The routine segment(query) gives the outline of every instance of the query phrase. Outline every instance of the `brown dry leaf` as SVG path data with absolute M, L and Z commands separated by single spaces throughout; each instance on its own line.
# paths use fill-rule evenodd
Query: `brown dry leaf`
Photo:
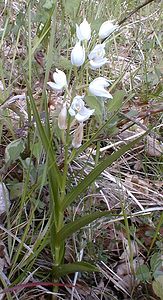
M 149 247 L 151 244 L 153 237 L 155 233 L 155 227 L 151 227 L 150 225 L 146 224 L 139 224 L 139 227 L 137 229 L 136 235 L 138 239 L 140 239 L 146 247 Z M 162 237 L 163 235 L 163 227 L 161 227 L 159 231 L 159 233 Z
M 0 294 L 0 300 L 3 300 L 4 298 L 5 294 L 1 293 L 3 294 Z M 0 288 L 0 293 L 3 291 L 3 290 L 4 289 Z
M 10 266 L 11 262 L 10 261 L 9 254 L 8 256 L 7 250 L 5 245 L 1 240 L 0 243 L 0 271 L 3 271 L 2 266 L 3 268 L 6 267 Z
M 13 119 L 18 119 L 20 118 L 24 124 L 24 121 L 28 119 L 28 117 L 26 105 L 26 96 L 24 93 L 20 95 L 16 95 L 12 97 L 10 97 L 6 100 L 0 105 L 0 111 L 2 112 L 7 108 L 11 110 L 10 115 Z
M 117 268 L 116 273 L 123 281 L 123 282 L 121 281 L 120 283 L 122 287 L 129 290 L 130 291 L 132 287 L 134 278 L 132 274 L 131 275 L 131 270 L 129 264 L 126 262 L 119 264 Z M 133 260 L 133 268 L 136 273 L 137 268 L 144 263 L 144 260 L 140 257 L 138 257 Z
M 0 258 L 0 273 L 2 273 L 5 267 L 5 259 L 4 258 Z
M 123 263 L 122 263 L 118 265 L 116 270 L 116 274 L 121 277 L 129 273 L 129 268 L 126 262 L 125 262 Z
M 147 196 L 149 195 L 149 189 L 148 191 L 149 185 L 149 184 L 147 180 L 146 181 L 141 179 L 136 175 L 132 176 L 128 175 L 125 179 L 125 186 L 128 188 L 129 187 L 142 193 Z
M 91 290 L 91 289 L 88 285 L 87 283 L 82 280 L 78 280 L 77 285 L 78 283 L 78 289 L 77 289 L 79 294 L 84 295 L 86 298 L 89 294 L 90 296 Z
M 131 246 L 130 248 L 127 240 L 128 239 L 123 238 L 125 246 L 125 250 L 124 251 L 120 257 L 121 260 L 125 260 L 127 258 L 128 260 L 131 255 L 134 257 L 137 255 L 138 250 L 137 245 L 135 241 L 131 241 Z M 130 253 L 131 252 L 133 253 Z
M 2 277 L 6 280 L 6 277 L 4 273 L 4 269 L 8 267 L 9 265 L 10 267 L 11 262 L 10 264 L 10 259 L 8 255 L 7 250 L 3 242 L 1 240 L 0 243 L 0 272 Z M 2 294 L 4 293 L 0 294 L 0 300 L 4 299 L 4 294 Z M 3 291 L 0 287 L 0 292 Z
M 123 282 L 121 282 L 121 286 L 126 289 L 130 292 L 131 292 L 133 287 L 134 277 L 130 275 L 125 275 L 123 278 Z
M 163 186 L 163 182 L 158 180 L 159 181 L 155 180 L 157 181 L 154 181 L 154 185 L 159 189 L 161 189 Z
M 140 171 L 142 169 L 143 165 L 141 161 L 139 160 L 135 163 L 134 168 L 135 171 Z
M 162 146 L 160 142 L 159 144 L 159 141 L 153 137 L 147 136 L 146 154 L 149 156 L 156 157 L 161 157 L 159 156 L 163 155 L 163 144 Z

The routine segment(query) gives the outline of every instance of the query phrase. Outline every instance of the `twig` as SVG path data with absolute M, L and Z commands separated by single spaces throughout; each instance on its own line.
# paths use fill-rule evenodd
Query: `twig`
M 119 114 L 123 116 L 123 117 L 127 119 L 128 120 L 123 120 L 123 125 L 131 121 L 132 122 L 128 128 L 130 127 L 134 124 L 136 124 L 141 128 L 144 130 L 148 130 L 146 129 L 148 128 L 137 119 L 144 119 L 149 116 L 153 114 L 155 114 L 159 113 L 163 111 L 163 107 L 161 108 L 160 106 L 160 108 L 153 110 L 151 110 L 144 112 L 139 113 L 136 117 L 136 120 L 134 117 L 126 115 L 127 114 L 121 113 Z M 152 136 L 155 138 L 156 138 L 162 141 L 162 137 L 158 134 L 151 131 L 150 134 Z M 118 127 L 122 126 L 122 122 L 121 124 L 118 124 Z M 121 131 L 122 132 L 127 129 L 127 128 L 126 128 Z
M 138 11 L 142 8 L 149 4 L 150 3 L 156 0 L 148 0 L 146 1 L 142 4 L 137 7 L 132 11 L 125 17 L 120 21 L 118 23 L 119 27 L 121 25 L 129 18 Z

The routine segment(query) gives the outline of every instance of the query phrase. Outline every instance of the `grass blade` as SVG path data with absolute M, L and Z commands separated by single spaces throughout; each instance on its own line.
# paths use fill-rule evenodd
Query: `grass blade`
M 98 268 L 95 266 L 89 263 L 85 262 L 78 262 L 74 263 L 68 264 L 63 264 L 59 266 L 55 267 L 54 274 L 56 278 L 58 278 L 66 275 L 67 274 L 78 272 L 98 272 Z
M 146 132 L 145 134 L 131 142 L 126 145 L 122 146 L 121 148 L 105 159 L 87 175 L 76 187 L 71 190 L 69 194 L 65 197 L 63 202 L 62 207 L 63 210 L 67 208 L 72 202 L 76 200 L 78 196 L 80 196 L 82 192 L 83 192 L 89 187 L 91 183 L 95 181 L 98 176 L 108 167 L 114 162 L 118 159 L 124 154 L 128 151 L 137 143 L 148 133 Z
M 47 156 L 49 160 L 49 168 L 53 168 L 53 173 L 55 176 L 56 181 L 59 187 L 61 184 L 61 175 L 58 167 L 56 163 L 56 159 L 55 154 L 53 150 L 50 142 L 47 136 L 44 128 L 41 122 L 41 120 L 38 112 L 36 106 L 35 102 L 33 98 L 31 90 L 27 80 L 26 81 L 27 87 L 28 89 L 28 93 L 30 100 L 31 105 L 33 112 L 34 117 L 36 121 L 38 132 L 45 150 L 47 154 Z
M 74 221 L 67 224 L 57 233 L 56 237 L 56 241 L 55 241 L 57 245 L 60 245 L 63 241 L 81 228 L 89 224 L 95 220 L 102 217 L 109 217 L 110 215 L 110 218 L 113 217 L 113 216 L 110 211 L 106 211 L 100 212 L 101 211 L 97 211 L 91 214 L 86 215 Z

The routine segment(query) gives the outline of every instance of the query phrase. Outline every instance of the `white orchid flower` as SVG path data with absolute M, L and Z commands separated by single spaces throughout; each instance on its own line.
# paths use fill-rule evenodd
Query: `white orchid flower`
M 76 23 L 76 33 L 77 37 L 79 40 L 80 41 L 86 40 L 88 41 L 91 37 L 91 29 L 90 25 L 87 21 L 85 17 L 84 21 L 78 26 Z
M 83 138 L 83 129 L 84 125 L 83 123 L 79 123 L 79 125 L 76 130 L 75 129 L 74 136 L 72 142 L 72 146 L 75 148 L 79 148 L 81 146 Z
M 82 96 L 76 95 L 78 96 L 75 96 L 73 100 L 69 109 L 69 111 L 70 115 L 75 117 L 75 119 L 79 122 L 83 122 L 87 120 L 94 112 L 96 110 L 92 109 L 92 110 L 85 107 L 85 104 L 83 100 L 83 96 Z
M 103 97 L 112 99 L 113 98 L 112 96 L 105 88 L 109 86 L 110 84 L 109 80 L 106 79 L 102 77 L 99 77 L 95 79 L 89 84 L 89 89 L 90 93 L 94 95 L 95 96 Z
M 47 83 L 52 89 L 60 91 L 61 90 L 65 87 L 67 87 L 67 81 L 65 73 L 63 71 L 56 69 L 56 72 L 53 73 L 53 76 L 54 82 L 47 82 Z
M 88 56 L 89 60 L 90 60 L 90 64 L 91 68 L 95 70 L 95 69 L 99 68 L 104 65 L 107 61 L 107 58 L 103 56 L 105 56 L 105 44 L 97 44 L 94 48 L 90 53 Z
M 65 104 L 64 102 L 61 110 L 58 116 L 58 127 L 63 130 L 63 129 L 67 129 L 67 112 L 66 101 Z
M 105 22 L 101 25 L 99 32 L 99 36 L 101 39 L 105 39 L 106 38 L 114 31 L 118 28 L 118 25 L 114 25 L 112 22 L 112 21 L 109 20 Z
M 84 63 L 85 59 L 85 50 L 84 46 L 82 46 L 81 47 L 80 42 L 77 42 L 73 49 L 72 48 L 71 57 L 71 61 L 72 65 L 74 65 L 78 67 L 79 67 Z

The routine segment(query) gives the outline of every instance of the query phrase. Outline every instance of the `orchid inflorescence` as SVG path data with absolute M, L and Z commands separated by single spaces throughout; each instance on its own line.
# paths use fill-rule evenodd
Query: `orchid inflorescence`
M 99 39 L 101 40 L 101 43 L 96 44 L 89 54 L 86 54 L 87 46 L 91 39 L 91 27 L 85 18 L 79 26 L 76 23 L 76 33 L 77 41 L 71 52 L 71 63 L 76 69 L 84 65 L 88 65 L 92 70 L 96 70 L 105 65 L 108 61 L 105 55 L 105 44 L 102 40 L 107 38 L 113 32 L 118 28 L 118 25 L 114 25 L 111 21 L 107 21 L 102 24 L 99 31 Z M 84 122 L 89 119 L 91 115 L 95 112 L 95 109 L 90 109 L 85 106 L 84 95 L 76 95 L 73 99 L 65 100 L 58 116 L 58 127 L 62 130 L 67 130 L 68 115 L 75 119 L 79 124 L 77 128 L 74 133 L 74 136 L 72 142 L 72 146 L 76 148 L 80 147 L 82 142 L 83 136 L 83 132 Z M 97 77 L 89 84 L 88 89 L 89 93 L 96 97 L 101 97 L 105 100 L 106 99 L 113 99 L 112 95 L 105 89 L 112 83 L 107 79 L 103 77 Z M 53 78 L 54 82 L 48 82 L 47 84 L 53 89 L 57 91 L 62 91 L 64 88 L 67 93 L 69 98 L 71 98 L 71 95 L 68 89 L 68 84 L 67 80 L 66 75 L 63 71 L 56 69 L 56 72 L 53 73 Z

